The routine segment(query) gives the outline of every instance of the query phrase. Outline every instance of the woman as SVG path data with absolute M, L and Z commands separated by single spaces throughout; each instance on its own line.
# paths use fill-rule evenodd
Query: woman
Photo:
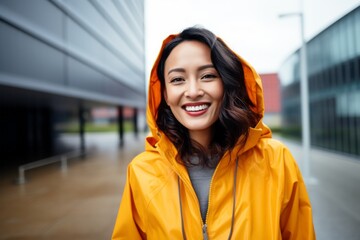
M 164 40 L 161 50 L 152 70 L 150 79 L 147 118 L 151 133 L 146 140 L 146 151 L 135 157 L 128 167 L 127 179 L 112 239 L 256 239 L 304 239 L 308 240 L 315 239 L 310 202 L 299 170 L 289 150 L 281 143 L 271 138 L 271 131 L 262 121 L 264 110 L 263 94 L 260 78 L 251 66 L 233 52 L 222 40 L 206 29 L 196 28 L 188 28 L 179 34 L 170 36 Z

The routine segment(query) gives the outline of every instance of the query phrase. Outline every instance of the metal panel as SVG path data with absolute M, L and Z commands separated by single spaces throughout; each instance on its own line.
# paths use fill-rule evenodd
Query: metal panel
M 90 3 L 89 1 L 72 1 L 50 0 L 55 4 L 63 11 L 75 22 L 83 29 L 90 34 L 92 38 L 93 38 L 101 44 L 106 48 L 114 55 L 121 60 L 126 59 L 125 63 L 136 73 L 138 69 L 137 65 L 141 59 L 137 58 L 137 56 L 132 52 L 128 46 L 122 39 L 118 37 L 117 33 L 113 30 L 99 13 Z
M 4 8 L 23 18 L 27 22 L 40 28 L 47 33 L 52 35 L 56 38 L 63 39 L 63 20 L 64 16 L 53 4 L 48 1 L 40 0 L 32 0 L 27 3 L 26 1 L 18 0 L 1 0 L 0 3 L 1 8 Z
M 1 30 L 1 35 L 4 36 L 1 40 L 1 49 L 3 53 L 0 59 L 2 62 L 0 69 L 1 75 L 6 77 L 0 79 L 3 84 L 9 84 L 9 79 L 17 79 L 14 81 L 10 82 L 10 86 L 24 87 L 37 90 L 54 92 L 54 87 L 61 85 L 67 85 L 67 71 L 69 62 L 65 59 L 72 58 L 86 65 L 94 70 L 94 76 L 100 75 L 119 83 L 119 87 L 123 88 L 123 92 L 134 94 L 133 98 L 129 94 L 129 99 L 138 97 L 145 98 L 144 63 L 144 59 L 137 62 L 138 69 L 134 73 L 134 68 L 129 66 L 129 60 L 128 56 L 123 56 L 122 58 L 110 51 L 112 46 L 101 43 L 95 33 L 95 37 L 80 25 L 64 15 L 58 10 L 55 23 L 57 27 L 50 25 L 44 28 L 39 24 L 47 20 L 39 17 L 35 18 L 37 21 L 31 21 L 30 14 L 24 16 L 20 15 L 22 9 L 19 1 L 11 1 L 12 4 L 5 5 L 10 1 L 4 1 L 5 7 L 0 8 Z M 50 12 L 55 12 L 56 8 L 47 2 L 37 0 L 32 7 L 37 7 L 38 16 L 48 16 L 42 13 L 40 6 L 45 5 L 45 10 L 51 9 Z M 45 83 L 43 85 L 25 83 L 28 81 L 40 81 Z M 104 94 L 104 98 L 108 99 L 109 92 L 97 91 L 97 94 Z M 56 33 L 48 31 L 52 27 L 57 29 Z M 58 88 L 57 93 L 61 93 L 63 88 Z M 81 86 L 81 92 L 88 88 Z M 94 88 L 93 92 L 100 89 L 101 88 Z M 69 94 L 67 92 L 63 92 L 64 96 Z M 133 103 L 137 106 L 139 101 L 137 101 Z M 54 86 L 49 86 L 49 84 L 57 84 Z M 59 25 L 60 21 L 64 25 Z M 115 104 L 120 101 L 114 101 Z
M 60 51 L 38 41 L 32 37 L 0 21 L 0 33 L 1 37 L 0 52 L 0 73 L 25 77 L 34 81 L 45 82 L 60 85 L 64 85 L 64 55 Z M 5 80 L 0 78 L 0 83 Z

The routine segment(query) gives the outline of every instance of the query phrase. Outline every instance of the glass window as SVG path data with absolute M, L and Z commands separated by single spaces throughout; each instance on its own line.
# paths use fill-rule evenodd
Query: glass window
M 346 60 L 348 56 L 347 55 L 347 45 L 345 31 L 346 24 L 345 23 L 345 19 L 343 19 L 335 25 L 337 30 L 338 38 L 339 54 L 339 62 L 342 62 Z
M 323 47 L 322 55 L 321 60 L 322 58 L 323 65 L 323 69 L 327 69 L 331 64 L 331 49 L 330 45 L 331 41 L 331 29 L 327 29 L 323 34 L 322 49 Z
M 334 25 L 331 29 L 331 39 L 330 37 L 331 44 L 330 46 L 332 55 L 331 60 L 332 58 L 332 66 L 336 65 L 340 60 L 338 59 L 340 58 L 339 53 L 339 34 L 338 34 L 336 26 Z
M 346 59 L 344 60 L 348 60 L 354 57 L 355 56 L 354 37 L 353 28 L 354 24 L 353 23 L 354 15 L 347 15 L 344 19 L 344 29 L 343 27 L 345 42 L 346 42 L 345 47 L 346 45 Z
M 360 54 L 360 7 L 358 7 L 358 8 L 354 14 L 354 20 L 355 18 L 354 25 L 354 33 L 355 39 L 354 39 L 356 46 L 355 45 L 356 51 L 356 55 L 359 56 Z

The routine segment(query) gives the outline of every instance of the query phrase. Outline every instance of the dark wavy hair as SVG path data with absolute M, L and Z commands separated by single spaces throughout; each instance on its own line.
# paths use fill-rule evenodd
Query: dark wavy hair
M 221 39 L 216 37 L 211 31 L 203 28 L 192 27 L 184 30 L 177 36 L 167 44 L 163 50 L 157 69 L 157 74 L 161 84 L 161 101 L 158 110 L 156 122 L 160 130 L 162 130 L 178 150 L 179 154 L 177 160 L 187 166 L 195 165 L 190 161 L 190 157 L 196 156 L 200 159 L 198 165 L 211 167 L 215 167 L 222 156 L 227 150 L 232 150 L 242 135 L 243 137 L 240 144 L 244 145 L 248 136 L 250 127 L 254 127 L 260 119 L 260 115 L 252 110 L 254 106 L 248 95 L 245 85 L 243 68 L 241 63 L 236 55 Z M 207 45 L 211 51 L 211 59 L 214 66 L 223 81 L 224 91 L 222 104 L 218 120 L 214 123 L 213 130 L 214 130 L 213 137 L 207 149 L 194 140 L 190 139 L 188 129 L 183 126 L 175 117 L 166 102 L 164 97 L 165 83 L 164 73 L 165 63 L 172 50 L 182 42 L 191 41 L 198 41 Z

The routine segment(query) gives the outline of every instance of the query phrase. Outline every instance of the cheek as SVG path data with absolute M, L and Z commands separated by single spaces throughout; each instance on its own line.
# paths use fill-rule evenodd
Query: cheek
M 180 96 L 180 95 L 179 91 L 176 90 L 171 88 L 167 88 L 164 92 L 164 97 L 166 102 L 169 106 L 174 105 L 175 105 L 179 102 Z
M 221 83 L 219 84 L 218 84 L 212 89 L 216 89 L 217 91 L 213 93 L 214 98 L 218 101 L 222 101 L 224 95 L 224 91 L 223 84 Z

